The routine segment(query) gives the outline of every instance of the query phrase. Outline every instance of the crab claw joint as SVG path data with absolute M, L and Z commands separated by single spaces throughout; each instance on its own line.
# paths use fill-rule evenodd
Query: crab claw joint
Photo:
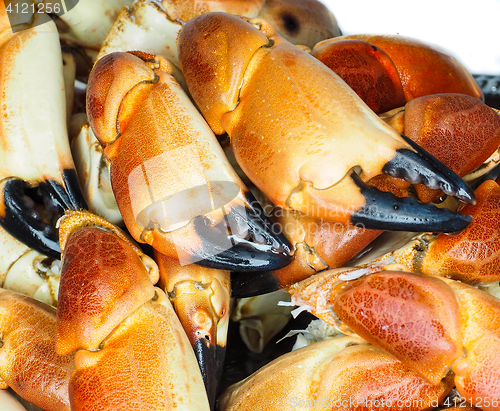
M 311 217 L 343 222 L 354 222 L 361 218 L 368 228 L 413 231 L 455 231 L 466 226 L 468 221 L 452 212 L 441 212 L 407 199 L 395 201 L 392 196 L 385 193 L 376 194 L 379 214 L 370 210 L 374 192 L 367 190 L 363 183 L 382 173 L 403 178 L 408 182 L 437 188 L 468 203 L 475 203 L 474 193 L 457 175 L 403 135 L 383 122 L 340 77 L 307 53 L 287 42 L 266 21 L 259 19 L 248 20 L 220 13 L 209 13 L 193 19 L 186 24 L 180 34 L 178 44 L 180 65 L 192 97 L 216 134 L 228 133 L 236 159 L 247 176 L 273 203 L 283 208 L 296 210 Z

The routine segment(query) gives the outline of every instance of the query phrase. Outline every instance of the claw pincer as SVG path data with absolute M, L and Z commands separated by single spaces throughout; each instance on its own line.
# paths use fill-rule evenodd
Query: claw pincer
M 65 99 L 62 58 L 59 37 L 55 25 L 51 22 L 12 34 L 4 9 L 0 11 L 0 67 L 0 90 L 2 97 L 0 132 L 0 224 L 13 236 L 40 252 L 59 259 L 60 251 L 54 221 L 43 217 L 34 204 L 43 203 L 49 212 L 59 216 L 69 209 L 87 208 L 80 189 L 68 142 L 66 122 L 66 103 Z
M 320 62 L 282 38 L 264 20 L 254 19 L 247 22 L 240 18 L 220 13 L 211 13 L 196 18 L 187 23 L 180 34 L 178 43 L 180 62 L 190 93 L 215 133 L 228 132 L 236 159 L 253 183 L 276 205 L 297 210 L 312 217 L 363 224 L 366 228 L 417 231 L 457 231 L 466 227 L 471 218 L 408 199 L 401 199 L 368 187 L 366 181 L 382 173 L 402 178 L 414 184 L 421 183 L 432 188 L 437 188 L 466 202 L 474 202 L 473 192 L 458 176 L 410 140 L 382 122 L 340 78 Z
M 97 62 L 90 76 L 87 98 L 87 109 L 90 123 L 110 162 L 111 183 L 126 226 L 136 241 L 150 244 L 161 253 L 186 263 L 196 263 L 217 269 L 247 271 L 270 269 L 285 266 L 291 259 L 289 243 L 281 233 L 274 233 L 272 225 L 227 161 L 222 149 L 212 132 L 173 76 L 177 69 L 166 59 L 145 54 L 111 53 Z

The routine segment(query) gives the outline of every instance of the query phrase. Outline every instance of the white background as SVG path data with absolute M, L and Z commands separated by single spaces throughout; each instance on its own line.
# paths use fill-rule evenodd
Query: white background
M 500 0 L 364 0 L 319 0 L 331 10 L 337 19 L 339 26 L 344 34 L 367 33 L 390 34 L 399 34 L 419 39 L 439 46 L 453 55 L 473 74 L 491 74 L 500 75 Z

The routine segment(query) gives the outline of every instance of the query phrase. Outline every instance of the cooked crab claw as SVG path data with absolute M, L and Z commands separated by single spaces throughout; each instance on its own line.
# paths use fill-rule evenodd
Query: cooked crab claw
M 364 182 L 384 173 L 399 175 L 408 180 L 442 188 L 460 199 L 470 203 L 475 202 L 472 190 L 457 176 L 380 119 L 341 78 L 309 54 L 287 42 L 264 19 L 247 20 L 221 13 L 209 13 L 190 20 L 181 31 L 178 43 L 180 64 L 191 95 L 209 124 L 218 135 L 227 132 L 237 161 L 250 180 L 277 206 L 298 211 L 311 217 L 348 223 L 355 213 L 368 205 L 351 175 L 355 170 Z M 435 221 L 409 219 L 415 224 L 405 224 L 403 229 L 414 231 L 434 231 Z M 374 219 L 371 228 L 387 230 L 385 219 Z M 455 229 L 453 220 L 450 227 L 444 227 L 449 217 L 442 215 L 438 219 L 447 232 Z
M 2 149 L 0 153 L 0 224 L 13 236 L 44 254 L 58 259 L 60 252 L 53 223 L 66 210 L 86 207 L 78 182 L 69 146 L 66 122 L 66 100 L 60 40 L 54 23 L 48 22 L 29 29 L 9 34 L 3 19 L 0 23 L 0 31 L 5 34 L 0 40 L 0 55 L 4 62 L 1 66 L 0 75 L 2 98 L 2 113 L 1 133 Z
M 376 188 L 364 183 L 356 173 L 352 173 L 351 177 L 359 189 L 366 201 L 366 205 L 359 210 L 354 212 L 351 217 L 351 222 L 355 224 L 362 225 L 366 228 L 371 229 L 378 228 L 382 222 L 386 230 L 401 231 L 427 231 L 427 227 L 432 227 L 431 230 L 438 232 L 457 232 L 465 229 L 472 220 L 471 216 L 457 213 L 444 208 L 439 208 L 429 204 L 423 204 L 410 197 L 400 198 L 391 193 L 381 191 Z
M 202 267 L 194 264 L 182 266 L 179 261 L 155 252 L 155 258 L 158 265 L 160 276 L 159 285 L 169 297 L 173 307 L 185 331 L 194 350 L 203 378 L 210 406 L 214 409 L 218 385 L 221 375 L 225 357 L 228 325 L 229 321 L 230 291 L 230 281 L 229 272 Z
M 268 220 L 262 210 L 251 197 L 248 190 L 232 168 L 215 136 L 174 77 L 178 70 L 167 59 L 142 53 L 111 53 L 97 62 L 90 76 L 87 98 L 87 110 L 90 123 L 110 163 L 110 179 L 117 203 L 129 232 L 137 241 L 147 243 L 160 252 L 186 264 L 195 263 L 209 267 L 228 270 L 258 271 L 287 265 L 291 260 L 291 245 Z

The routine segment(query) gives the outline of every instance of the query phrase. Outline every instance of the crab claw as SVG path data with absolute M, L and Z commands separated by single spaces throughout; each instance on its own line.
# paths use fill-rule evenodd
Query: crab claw
M 152 286 L 159 280 L 158 267 L 152 259 L 144 254 L 126 235 L 105 220 L 87 212 L 69 212 L 61 219 L 60 228 L 62 259 L 61 281 L 57 314 L 57 332 L 56 351 L 61 354 L 74 352 L 75 369 L 69 381 L 71 410 L 110 409 L 192 409 L 209 410 L 201 374 L 185 333 L 163 290 Z
M 136 241 L 148 243 L 160 252 L 184 263 L 196 263 L 213 268 L 252 271 L 285 266 L 291 261 L 290 246 L 285 237 L 274 233 L 273 227 L 229 164 L 218 141 L 172 75 L 177 69 L 165 59 L 144 54 L 111 53 L 97 62 L 90 76 L 87 98 L 89 121 L 110 163 L 111 184 L 126 226 Z
M 229 134 L 236 159 L 247 176 L 273 203 L 283 208 L 294 209 L 312 217 L 349 223 L 357 212 L 363 217 L 370 216 L 368 228 L 387 230 L 386 214 L 400 214 L 390 228 L 408 231 L 434 231 L 437 225 L 444 231 L 453 231 L 465 225 L 462 217 L 447 213 L 429 213 L 429 208 L 402 200 L 402 211 L 393 209 L 393 199 L 385 203 L 381 214 L 372 214 L 370 200 L 356 178 L 352 178 L 353 171 L 365 182 L 382 173 L 400 177 L 414 184 L 421 183 L 427 186 L 439 188 L 465 202 L 475 203 L 473 191 L 458 176 L 384 122 L 333 72 L 313 57 L 283 39 L 264 20 L 254 19 L 247 22 L 240 18 L 220 13 L 210 13 L 193 19 L 184 26 L 178 41 L 180 64 L 191 95 L 215 132 Z M 409 216 L 404 214 L 410 206 L 416 210 Z
M 225 357 L 228 326 L 229 322 L 230 284 L 229 272 L 225 271 L 206 268 L 193 264 L 181 267 L 179 261 L 155 252 L 155 258 L 158 265 L 160 276 L 159 285 L 170 298 L 174 309 L 192 345 L 200 367 L 211 408 L 214 409 L 218 385 L 221 375 Z
M 3 116 L 0 133 L 2 144 L 0 156 L 0 224 L 12 235 L 32 248 L 58 259 L 60 252 L 53 221 L 66 210 L 86 207 L 78 182 L 69 146 L 67 133 L 63 68 L 59 37 L 55 25 L 50 22 L 1 38 L 0 55 L 3 61 L 0 72 Z M 28 195 L 43 204 L 48 212 L 55 214 L 54 218 L 41 216 L 35 207 L 35 202 Z M 33 58 L 39 63 L 33 65 Z

